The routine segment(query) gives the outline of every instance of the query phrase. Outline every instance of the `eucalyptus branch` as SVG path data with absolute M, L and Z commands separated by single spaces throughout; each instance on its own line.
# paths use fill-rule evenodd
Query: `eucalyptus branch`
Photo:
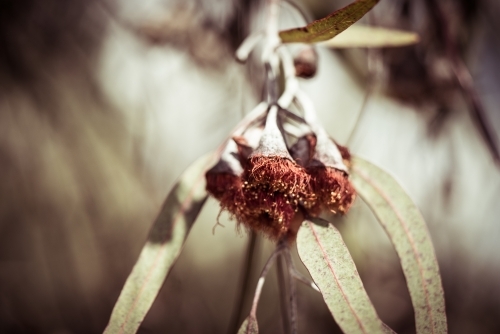
M 449 63 L 455 75 L 456 79 L 469 106 L 470 112 L 480 129 L 480 134 L 487 145 L 496 163 L 500 164 L 500 150 L 498 146 L 498 139 L 488 121 L 484 106 L 474 86 L 474 81 L 459 52 L 458 46 L 452 34 L 450 26 L 450 20 L 449 13 L 443 9 L 441 4 L 435 0 L 426 0 L 429 7 L 429 11 L 435 15 L 437 21 L 440 26 L 441 37 L 445 45 Z
M 261 30 L 248 36 L 242 43 L 238 48 L 236 52 L 236 57 L 238 61 L 244 62 L 247 60 L 250 54 L 255 48 L 258 43 L 264 38 L 264 34 Z
M 287 265 L 286 261 L 283 261 L 283 257 L 279 256 L 277 260 L 277 274 L 280 302 L 281 317 L 283 328 L 285 334 L 292 334 L 292 327 L 291 314 L 289 304 L 290 298 L 290 294 L 287 283 L 288 273 L 286 266 Z
M 383 69 L 382 61 L 381 57 L 381 53 L 379 49 L 367 49 L 367 60 L 368 74 L 366 90 L 363 99 L 360 109 L 357 115 L 352 129 L 346 142 L 346 144 L 348 147 L 351 143 L 359 127 L 359 124 L 368 104 L 371 95 L 375 89 L 376 85 L 380 82 Z M 373 15 L 368 14 L 369 21 L 373 21 Z
M 297 314 L 298 314 L 297 307 L 297 295 L 296 286 L 294 278 L 294 267 L 289 247 L 288 249 L 287 247 L 283 253 L 286 263 L 288 270 L 289 277 L 290 307 L 290 321 L 291 333 L 294 334 L 298 333 Z
M 278 49 L 278 55 L 281 61 L 283 69 L 285 82 L 285 89 L 283 93 L 277 102 L 280 107 L 285 109 L 291 104 L 299 87 L 294 64 L 292 57 L 289 51 L 283 46 Z
M 240 278 L 240 282 L 236 296 L 233 311 L 227 332 L 228 334 L 232 334 L 236 333 L 238 328 L 240 319 L 242 312 L 244 303 L 250 287 L 250 279 L 254 262 L 259 249 L 257 241 L 257 235 L 253 230 L 250 234 L 246 250 L 245 259 L 242 268 Z
M 293 278 L 312 288 L 314 290 L 318 292 L 321 292 L 315 283 L 310 279 L 305 276 L 294 268 L 292 269 L 291 270 L 291 274 Z
M 276 48 L 280 45 L 281 41 L 278 30 L 279 6 L 280 0 L 266 0 L 267 9 L 266 32 L 266 44 L 264 48 L 263 57 L 263 62 L 271 62 L 271 55 L 273 55 Z
M 272 266 L 277 257 L 283 250 L 285 246 L 280 243 L 273 252 L 267 261 L 262 271 L 258 281 L 254 296 L 250 313 L 250 316 L 256 317 L 256 315 L 258 304 L 264 283 L 268 272 Z
M 318 292 L 320 292 L 320 291 L 316 284 L 312 280 L 305 276 L 297 270 L 292 260 L 291 255 L 290 253 L 287 259 L 289 267 L 289 270 L 291 277 L 306 285 L 310 287 L 314 290 Z

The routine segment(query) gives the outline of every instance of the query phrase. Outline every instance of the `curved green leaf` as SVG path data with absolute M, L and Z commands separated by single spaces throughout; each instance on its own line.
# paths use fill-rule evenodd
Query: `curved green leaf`
M 245 320 L 242 324 L 237 334 L 258 334 L 259 332 L 257 320 L 254 316 L 250 315 Z
M 321 45 L 332 48 L 376 48 L 399 47 L 415 44 L 419 42 L 419 36 L 417 33 L 393 29 L 388 29 L 379 27 L 367 26 L 357 24 L 350 27 L 336 37 L 335 38 L 319 43 Z
M 168 196 L 151 230 L 146 243 L 131 273 L 127 279 L 112 313 L 107 327 L 103 333 L 135 333 L 146 315 L 158 293 L 169 271 L 179 254 L 189 231 L 207 197 L 204 174 L 207 168 L 214 163 L 215 154 L 209 154 L 199 159 L 186 170 Z
M 306 26 L 287 30 L 279 32 L 279 35 L 283 43 L 295 43 L 299 42 L 306 43 L 314 43 L 328 40 L 334 37 L 346 29 L 361 18 L 378 3 L 379 0 L 358 0 L 339 10 L 338 10 L 324 18 L 314 21 Z
M 331 224 L 318 225 L 306 220 L 299 229 L 297 240 L 297 246 L 299 255 L 314 281 L 319 288 L 327 305 L 335 320 L 344 333 L 387 333 L 385 326 L 379 318 L 364 288 L 352 258 L 338 230 Z
M 435 255 L 433 245 L 426 225 L 420 213 L 410 198 L 396 181 L 386 172 L 374 165 L 358 157 L 352 157 L 351 179 L 358 193 L 371 208 L 391 240 L 399 256 L 406 279 L 415 312 L 416 325 L 417 333 L 446 333 L 447 329 L 444 296 L 438 265 Z

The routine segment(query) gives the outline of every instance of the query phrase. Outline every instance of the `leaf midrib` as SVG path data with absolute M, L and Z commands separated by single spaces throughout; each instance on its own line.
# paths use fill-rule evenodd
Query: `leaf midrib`
M 417 262 L 421 279 L 421 284 L 423 288 L 425 296 L 427 312 L 430 319 L 431 325 L 432 323 L 431 330 L 433 334 L 434 332 L 435 324 L 432 309 L 428 292 L 428 288 L 424 274 L 425 269 L 423 267 L 422 263 L 421 258 L 418 254 L 412 234 L 410 233 L 407 225 L 404 219 L 401 215 L 399 211 L 393 204 L 389 197 L 386 195 L 385 191 L 378 186 L 376 182 L 362 171 L 354 166 L 352 167 L 356 172 L 356 173 L 375 189 L 391 208 L 396 215 L 403 228 L 411 246 L 415 258 Z M 388 230 L 384 226 L 384 229 Z
M 344 299 L 349 306 L 351 312 L 355 317 L 358 324 L 363 332 L 363 333 L 367 333 L 362 322 L 359 318 L 359 317 L 353 308 L 348 298 L 345 293 L 343 288 L 339 280 L 335 271 L 332 267 L 327 253 L 326 252 L 320 239 L 316 232 L 312 223 L 311 222 L 307 222 L 313 234 L 325 260 L 327 264 L 335 279 L 335 281 L 341 292 Z

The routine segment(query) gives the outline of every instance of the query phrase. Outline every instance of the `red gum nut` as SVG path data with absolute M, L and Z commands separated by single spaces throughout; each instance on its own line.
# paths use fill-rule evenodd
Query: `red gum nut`
M 331 167 L 321 166 L 308 167 L 308 172 L 311 177 L 311 185 L 318 198 L 318 205 L 322 205 L 334 213 L 346 213 L 350 208 L 356 196 L 355 190 L 344 172 Z

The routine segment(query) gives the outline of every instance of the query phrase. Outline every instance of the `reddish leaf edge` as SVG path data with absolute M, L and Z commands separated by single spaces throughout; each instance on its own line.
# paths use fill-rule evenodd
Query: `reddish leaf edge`
M 378 184 L 375 180 L 354 165 L 350 168 L 368 184 L 374 188 L 386 202 L 390 207 L 396 215 L 402 226 L 413 251 L 413 254 L 418 264 L 420 276 L 423 288 L 425 294 L 427 314 L 431 320 L 432 326 L 432 333 L 435 333 L 436 324 L 435 320 L 433 316 L 433 308 L 430 302 L 428 285 L 427 285 L 425 277 L 423 274 L 424 270 L 422 264 L 422 260 L 417 249 L 415 245 L 415 241 L 412 234 L 409 230 L 407 223 L 399 211 L 394 205 L 389 197 L 386 193 Z M 365 200 L 361 194 L 358 195 Z M 427 230 L 427 234 L 430 239 L 429 233 Z M 384 228 L 386 227 L 382 224 Z
M 331 261 L 324 247 L 322 242 L 317 233 L 314 227 L 315 223 L 310 220 L 307 220 L 302 223 L 307 225 L 313 234 L 316 241 L 322 253 L 322 255 L 329 268 L 330 271 L 335 279 L 335 282 L 339 288 L 342 293 L 344 299 L 349 306 L 351 312 L 355 317 L 356 321 L 360 327 L 360 328 L 364 333 L 368 333 L 362 322 L 357 314 L 353 308 L 349 299 L 344 290 L 340 281 L 339 280 L 334 268 L 332 266 Z
M 305 37 L 300 40 L 291 40 L 289 36 L 295 32 L 302 32 L 307 33 L 311 27 L 321 23 L 323 21 L 335 16 L 340 15 L 344 12 L 355 6 L 357 6 L 361 3 L 370 1 L 368 0 L 357 0 L 344 7 L 337 10 L 323 18 L 313 21 L 305 26 L 284 30 L 279 32 L 279 35 L 283 43 L 316 43 L 329 40 L 333 38 L 345 30 L 360 19 L 377 4 L 381 0 L 375 0 L 372 6 L 362 15 L 360 17 L 344 28 L 337 28 L 334 36 L 326 37 L 317 37 L 332 29 L 332 27 L 324 29 L 318 32 L 313 35 Z

